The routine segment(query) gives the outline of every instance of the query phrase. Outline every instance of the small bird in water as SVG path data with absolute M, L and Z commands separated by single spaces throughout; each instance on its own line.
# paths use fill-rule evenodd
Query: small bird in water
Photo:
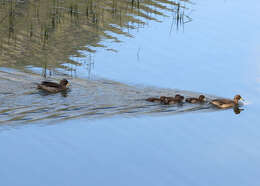
M 187 97 L 185 101 L 189 103 L 194 103 L 192 104 L 197 103 L 202 103 L 206 101 L 205 96 L 203 95 L 201 95 L 197 98 L 194 97 L 188 98 Z
M 162 102 L 163 104 L 168 105 L 180 103 L 182 103 L 182 102 L 184 98 L 184 97 L 178 94 L 176 94 L 175 97 L 165 97 Z
M 243 100 L 241 96 L 240 95 L 236 95 L 233 100 L 227 99 L 216 99 L 211 101 L 210 103 L 214 105 L 219 108 L 225 109 L 226 108 L 237 107 L 239 102 L 239 100 Z
M 153 102 L 161 103 L 166 97 L 165 96 L 161 96 L 160 98 L 151 97 L 146 99 L 146 101 Z
M 51 93 L 56 93 L 67 90 L 69 86 L 69 83 L 67 79 L 63 79 L 59 82 L 61 83 L 58 83 L 46 81 L 40 82 L 42 83 L 37 85 L 39 86 L 37 88 L 48 92 Z

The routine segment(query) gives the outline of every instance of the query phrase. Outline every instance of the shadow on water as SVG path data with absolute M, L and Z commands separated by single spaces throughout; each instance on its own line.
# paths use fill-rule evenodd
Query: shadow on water
M 36 74 L 32 74 L 20 72 L 16 72 L 0 71 L 0 123 L 10 124 L 17 123 L 28 123 L 38 121 L 46 121 L 51 123 L 62 120 L 77 118 L 99 118 L 117 115 L 131 116 L 135 116 L 147 114 L 151 115 L 162 114 L 176 114 L 194 112 L 207 112 L 218 111 L 209 104 L 191 104 L 185 103 L 177 105 L 163 105 L 144 101 L 148 97 L 159 96 L 164 95 L 169 96 L 173 96 L 177 93 L 186 96 L 198 96 L 199 93 L 169 89 L 161 89 L 150 87 L 138 87 L 130 86 L 120 83 L 101 79 L 93 81 L 84 79 L 80 79 L 74 78 L 70 80 L 71 84 L 70 90 L 65 93 L 51 94 L 47 94 L 36 89 L 37 83 L 42 80 L 42 77 Z M 214 96 L 207 95 L 207 99 L 212 99 L 217 98 Z M 237 107 L 235 111 L 237 115 L 240 111 Z M 51 79 L 55 81 L 57 79 Z

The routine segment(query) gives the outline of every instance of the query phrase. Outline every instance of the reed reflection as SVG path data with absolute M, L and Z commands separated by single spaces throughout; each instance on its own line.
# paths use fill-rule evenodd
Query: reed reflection
M 87 61 L 89 59 L 82 55 L 77 51 L 84 50 L 91 54 L 96 52 L 96 48 L 102 47 L 111 50 L 114 50 L 100 43 L 104 40 L 110 40 L 114 42 L 120 42 L 118 36 L 132 37 L 131 30 L 142 28 L 149 21 L 159 21 L 160 16 L 164 16 L 168 13 L 173 12 L 173 18 L 177 29 L 190 18 L 184 14 L 187 5 L 189 5 L 189 1 L 185 0 L 179 1 L 163 0 L 157 1 L 146 0 L 142 1 L 138 0 L 124 1 L 126 0 L 79 0 L 75 1 L 71 0 L 46 0 L 32 1 L 0 0 L 0 66 L 23 69 L 27 66 L 43 68 L 42 75 L 47 76 L 46 72 L 52 72 L 48 75 L 54 74 L 57 69 L 62 69 L 69 73 L 75 71 L 78 66 L 84 65 L 78 61 L 74 61 L 70 56 L 84 57 Z M 91 69 L 89 65 L 87 70 Z

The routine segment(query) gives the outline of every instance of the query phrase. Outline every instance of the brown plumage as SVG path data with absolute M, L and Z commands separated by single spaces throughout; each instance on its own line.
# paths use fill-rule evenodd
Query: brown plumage
M 146 101 L 160 103 L 168 105 L 171 104 L 181 103 L 184 98 L 184 97 L 178 94 L 176 94 L 175 97 L 171 97 L 161 96 L 160 98 L 152 97 L 146 99 Z
M 201 95 L 197 98 L 194 97 L 188 98 L 187 97 L 185 101 L 189 103 L 194 103 L 192 104 L 197 103 L 201 103 L 205 102 L 205 96 L 203 95 Z
M 161 103 L 167 105 L 181 103 L 183 101 L 184 97 L 178 94 L 176 94 L 175 97 L 165 97 Z
M 46 81 L 40 82 L 42 83 L 37 85 L 39 86 L 37 88 L 45 91 L 51 93 L 56 93 L 67 90 L 69 86 L 69 82 L 65 79 L 63 79 L 59 82 L 61 83 L 50 82 Z
M 211 105 L 212 104 L 219 108 L 229 108 L 233 107 L 238 106 L 238 104 L 239 100 L 243 100 L 241 96 L 240 95 L 236 95 L 233 100 L 227 99 L 216 99 L 211 101 Z
M 146 99 L 146 101 L 153 102 L 161 103 L 165 98 L 165 96 L 161 96 L 160 98 L 151 97 Z

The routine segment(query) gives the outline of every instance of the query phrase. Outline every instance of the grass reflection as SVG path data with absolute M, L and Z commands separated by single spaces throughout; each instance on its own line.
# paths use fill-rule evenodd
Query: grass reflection
M 153 1 L 149 0 L 75 0 L 40 0 L 36 1 L 30 0 L 25 1 L 9 0 L 0 0 L 0 66 L 9 67 L 22 69 L 27 66 L 39 67 L 45 69 L 43 73 L 46 77 L 46 69 L 50 70 L 57 69 L 64 69 L 68 71 L 73 71 L 78 66 L 83 64 L 71 60 L 70 56 L 81 56 L 78 50 L 84 50 L 93 53 L 97 52 L 92 48 L 101 47 L 111 50 L 108 46 L 103 46 L 100 42 L 107 39 L 116 42 L 120 42 L 117 36 L 122 35 L 126 37 L 131 37 L 130 31 L 144 26 L 149 21 L 159 21 L 157 16 L 165 16 L 163 12 L 174 12 L 174 18 L 177 28 L 184 23 L 184 19 L 188 18 L 184 13 L 185 5 L 190 1 L 184 0 L 176 2 L 169 0 L 157 0 Z

